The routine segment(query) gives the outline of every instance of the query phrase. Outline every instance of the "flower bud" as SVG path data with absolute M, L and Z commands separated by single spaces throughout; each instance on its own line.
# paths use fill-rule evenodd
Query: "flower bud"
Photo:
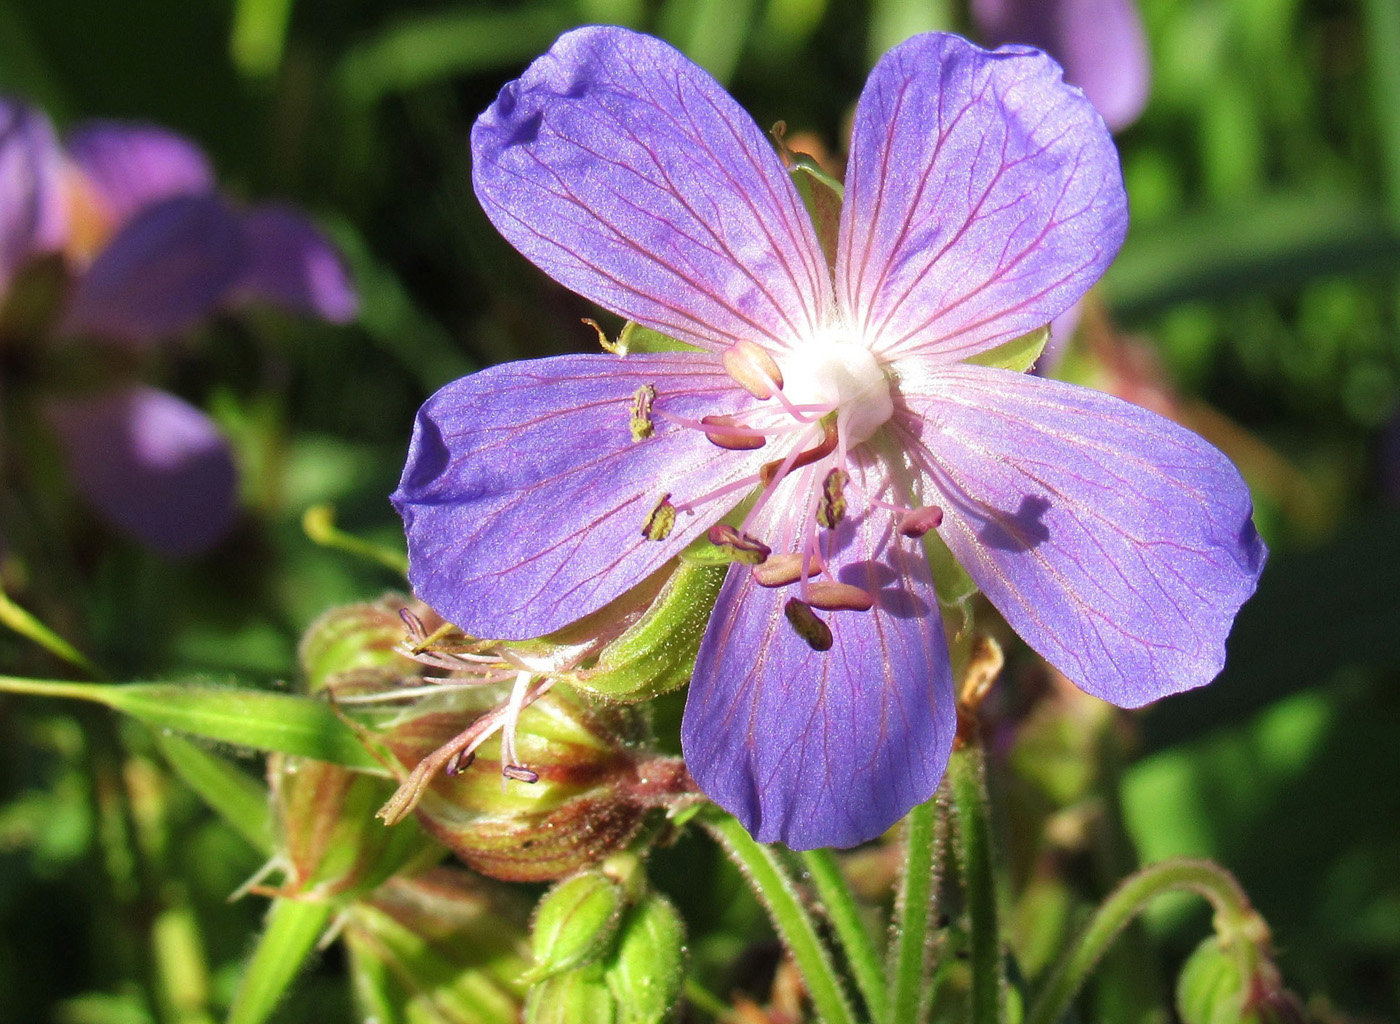
M 596 965 L 567 971 L 550 978 L 530 989 L 525 1009 L 525 1024 L 613 1024 L 617 1019 L 617 1004 L 603 977 L 602 967 Z
M 1306 1024 L 1306 1015 L 1297 999 L 1284 988 L 1277 968 L 1261 946 L 1241 937 L 1225 939 L 1213 935 L 1200 944 L 1184 965 L 1177 984 L 1177 1006 L 1183 1024 Z
M 308 692 L 317 693 L 334 684 L 340 689 L 352 684 L 392 684 L 402 678 L 420 675 L 420 666 L 396 650 L 405 638 L 406 627 L 400 613 L 405 611 L 436 624 L 440 621 L 426 606 L 395 594 L 387 594 L 376 602 L 355 604 L 331 609 L 318 618 L 303 637 L 299 649 L 299 658 Z
M 532 935 L 534 966 L 525 977 L 527 981 L 538 982 L 564 971 L 596 962 L 609 953 L 625 905 L 623 886 L 600 870 L 586 870 L 559 883 L 543 896 L 537 908 Z
M 686 947 L 684 922 L 670 901 L 656 893 L 650 893 L 626 913 L 618 933 L 615 952 L 605 971 L 606 982 L 616 1000 L 618 1009 L 617 1024 L 661 1024 L 668 1019 L 681 994 L 685 976 Z

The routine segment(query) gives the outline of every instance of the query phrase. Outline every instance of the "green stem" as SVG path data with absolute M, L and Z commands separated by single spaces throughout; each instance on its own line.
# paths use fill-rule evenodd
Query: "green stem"
M 1054 969 L 1027 1016 L 1025 1024 L 1054 1024 L 1063 1016 L 1094 966 L 1121 932 L 1153 899 L 1170 892 L 1194 892 L 1206 898 L 1214 907 L 1216 932 L 1222 936 L 1241 933 L 1260 941 L 1267 936 L 1267 928 L 1234 878 L 1224 869 L 1208 861 L 1175 859 L 1147 866 L 1124 880 L 1100 905 Z
M 854 1014 L 828 952 L 821 941 L 814 921 L 802 903 L 777 851 L 755 841 L 735 818 L 719 811 L 701 814 L 700 821 L 744 872 L 759 899 L 767 910 L 781 939 L 793 958 L 805 982 L 819 1019 L 828 1024 L 855 1024 Z
M 972 741 L 954 750 L 949 764 L 948 777 L 956 823 L 960 867 L 968 915 L 970 962 L 972 971 L 971 1024 L 996 1024 L 1002 1019 L 1005 982 L 993 867 L 993 851 L 983 752 L 979 741 Z
M 861 917 L 859 908 L 837 860 L 828 849 L 803 851 L 801 859 L 815 887 L 822 905 L 842 946 L 859 992 L 865 1003 L 868 1015 L 873 1020 L 882 1020 L 885 1014 L 886 980 L 874 939 Z
M 889 956 L 892 978 L 887 1014 L 882 1018 L 892 1024 L 908 1024 L 918 1019 L 919 1005 L 926 986 L 927 951 L 934 879 L 934 861 L 936 842 L 936 802 L 931 800 L 914 808 L 906 820 L 906 851 L 896 905 L 894 932 Z

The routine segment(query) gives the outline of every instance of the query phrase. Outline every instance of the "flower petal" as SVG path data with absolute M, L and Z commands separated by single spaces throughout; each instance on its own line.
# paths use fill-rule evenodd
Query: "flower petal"
M 75 128 L 65 139 L 66 148 L 96 192 L 106 213 L 119 227 L 149 205 L 180 195 L 197 195 L 214 190 L 215 176 L 207 157 L 193 142 L 178 134 L 153 124 L 110 121 L 87 121 Z
M 76 281 L 62 328 L 63 334 L 88 334 L 133 344 L 144 344 L 187 330 L 215 311 L 246 266 L 247 244 L 237 213 L 223 200 L 214 194 L 171 198 L 143 211 L 102 250 L 84 275 Z
M 1226 637 L 1238 608 L 1253 593 L 1268 552 L 1253 526 L 1251 494 L 1230 460 L 1199 436 L 1154 413 L 1098 392 L 1050 380 L 970 364 L 905 375 L 900 384 L 906 411 L 896 417 L 938 493 L 925 498 L 945 507 L 941 536 L 979 587 L 1026 642 L 1082 688 L 1119 706 L 1132 707 L 1210 682 L 1224 665 Z
M 473 178 L 478 197 L 493 223 L 516 248 L 558 282 L 613 311 L 701 348 L 723 348 L 742 338 L 780 348 L 811 336 L 824 323 L 831 295 L 825 260 L 802 202 L 763 132 L 710 75 L 673 48 L 651 37 L 612 27 L 589 27 L 566 33 L 516 81 L 506 85 L 472 130 Z
M 337 323 L 346 323 L 353 319 L 358 309 L 358 300 L 339 252 L 307 216 L 295 208 L 278 204 L 270 204 L 247 211 L 243 219 L 249 250 L 248 264 L 235 290 L 236 301 L 261 301 Z
M 707 796 L 737 816 L 759 841 L 781 841 L 794 848 L 848 847 L 874 838 L 935 791 L 946 765 L 957 725 L 951 671 L 928 561 L 919 542 L 899 538 L 890 513 L 876 509 L 856 519 L 849 518 L 837 528 L 836 578 L 874 594 L 872 610 L 822 613 L 835 639 L 829 651 L 815 652 L 785 621 L 784 605 L 798 587 L 769 590 L 757 585 L 747 565 L 730 569 L 699 653 L 681 728 L 686 764 Z M 878 466 L 858 466 L 852 478 L 862 490 L 888 502 L 894 497 Z M 757 534 L 768 538 L 774 533 L 771 521 L 758 523 Z
M 236 513 L 237 475 L 228 443 L 206 414 L 173 395 L 149 387 L 134 387 L 90 397 L 50 401 L 44 410 L 62 444 L 66 460 L 79 491 L 112 525 L 157 551 L 172 556 L 195 554 L 212 546 L 230 530 Z
M 51 124 L 45 115 L 26 104 L 0 97 L 0 295 L 6 289 L 15 272 L 33 255 L 61 244 L 63 214 L 61 185 L 62 169 L 61 153 Z
M 963 359 L 1038 328 L 1072 305 L 1102 273 L 1120 247 L 1127 227 L 1127 205 L 1116 151 L 1101 118 L 1079 91 L 1064 85 L 1058 65 L 1037 51 L 1007 48 L 990 54 L 953 35 L 918 35 L 887 54 L 871 74 L 857 108 L 847 175 L 836 271 L 837 294 L 859 337 L 886 359 L 917 353 L 943 362 Z
M 1146 34 L 1134 0 L 972 0 L 972 13 L 984 37 L 993 44 L 1022 43 L 1045 50 L 1063 65 L 1067 82 L 1081 87 L 1112 130 L 1119 131 L 1137 120 L 1146 104 L 1151 78 Z
M 450 620 L 478 636 L 507 639 L 541 636 L 596 610 L 642 581 L 745 495 L 743 488 L 701 508 L 694 516 L 680 514 L 669 540 L 645 540 L 641 527 L 665 493 L 678 505 L 755 472 L 767 457 L 763 451 L 737 452 L 713 446 L 700 431 L 666 422 L 660 412 L 697 420 L 708 413 L 734 413 L 751 401 L 724 372 L 718 359 L 702 353 L 564 356 L 497 366 L 449 384 L 431 397 L 418 414 L 405 471 L 392 500 L 405 520 L 414 592 Z M 655 387 L 653 436 L 634 443 L 629 426 L 634 392 L 647 383 Z

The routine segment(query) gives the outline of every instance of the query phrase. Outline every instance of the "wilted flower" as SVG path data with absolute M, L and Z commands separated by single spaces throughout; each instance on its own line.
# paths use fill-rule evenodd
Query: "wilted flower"
M 208 159 L 191 141 L 154 125 L 99 121 L 78 125 L 61 144 L 43 112 L 15 100 L 0 99 L 0 299 L 6 298 L 19 271 L 44 256 L 60 259 L 68 281 L 55 322 L 41 329 L 62 339 L 84 338 L 101 343 L 125 362 L 221 311 L 261 302 L 340 323 L 354 316 L 357 300 L 335 249 L 303 214 L 279 204 L 239 208 L 220 195 Z M 198 551 L 219 540 L 233 522 L 237 479 L 227 443 L 212 421 L 194 406 L 163 392 L 123 380 L 94 392 L 48 400 L 43 411 L 59 439 L 80 492 L 116 526 L 152 547 L 171 555 Z
M 618 597 L 703 535 L 734 558 L 698 655 L 682 730 L 687 764 L 703 790 L 761 838 L 800 847 L 854 844 L 878 834 L 938 786 L 956 722 L 950 664 L 925 544 L 935 530 L 980 588 L 1032 647 L 1090 692 L 1127 707 L 1208 682 L 1223 666 L 1225 634 L 1265 560 L 1246 487 L 1225 456 L 1185 429 L 1106 395 L 978 363 L 1065 310 L 1099 277 L 1121 244 L 1128 220 L 1117 155 L 1101 118 L 1046 55 L 1021 47 L 987 53 L 952 35 L 920 35 L 888 53 L 871 74 L 857 109 L 839 228 L 830 265 L 797 190 L 764 134 L 708 74 L 660 41 L 616 27 L 571 31 L 499 95 L 473 129 L 474 187 L 490 219 L 519 250 L 557 280 L 611 310 L 694 347 L 679 352 L 576 355 L 496 367 L 446 386 L 422 409 L 395 502 L 406 522 L 415 591 L 448 618 L 481 636 L 544 635 Z

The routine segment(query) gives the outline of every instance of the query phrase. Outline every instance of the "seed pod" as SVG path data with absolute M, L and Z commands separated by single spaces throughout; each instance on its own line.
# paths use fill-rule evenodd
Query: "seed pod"
M 597 962 L 610 952 L 624 907 L 624 888 L 601 870 L 585 870 L 557 884 L 542 897 L 536 911 L 531 943 L 535 963 L 524 979 L 535 984 L 563 971 Z
M 684 982 L 686 953 L 684 922 L 670 901 L 656 893 L 650 893 L 627 912 L 620 928 L 613 957 L 606 969 L 605 979 L 618 1005 L 618 1024 L 661 1024 L 666 1021 L 680 998 Z

